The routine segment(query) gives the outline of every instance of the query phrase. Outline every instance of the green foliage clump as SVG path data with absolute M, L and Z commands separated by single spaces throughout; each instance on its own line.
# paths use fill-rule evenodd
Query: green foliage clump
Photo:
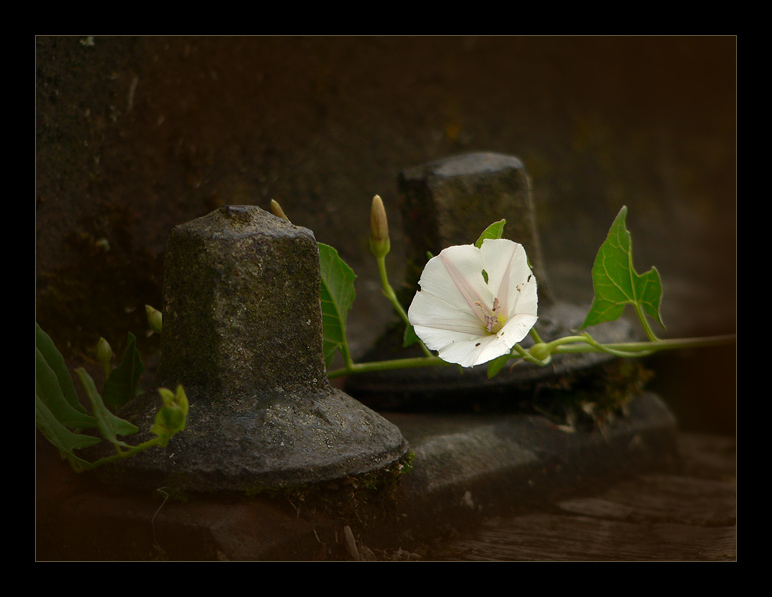
M 73 381 L 63 357 L 48 334 L 36 323 L 36 426 L 49 442 L 53 444 L 76 472 L 92 469 L 103 464 L 127 458 L 156 445 L 165 447 L 173 436 L 184 429 L 188 406 L 187 398 L 181 385 L 175 393 L 165 388 L 159 388 L 163 403 L 151 430 L 155 437 L 134 447 L 122 439 L 139 431 L 137 426 L 111 412 L 143 393 L 138 381 L 144 369 L 133 335 L 129 334 L 127 346 L 118 365 L 110 371 L 109 364 L 112 354 L 106 342 L 100 341 L 97 357 L 105 364 L 107 377 L 102 393 L 98 392 L 94 381 L 84 368 L 77 368 L 76 374 L 89 399 L 91 412 L 80 404 Z M 75 452 L 96 445 L 104 440 L 113 445 L 116 454 L 89 462 Z

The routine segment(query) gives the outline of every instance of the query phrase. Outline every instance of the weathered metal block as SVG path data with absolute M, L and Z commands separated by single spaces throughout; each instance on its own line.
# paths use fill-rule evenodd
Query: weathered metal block
M 329 383 L 323 358 L 318 247 L 312 232 L 253 206 L 227 206 L 173 229 L 168 241 L 165 267 L 162 348 L 157 384 L 172 388 L 182 383 L 190 403 L 187 428 L 173 438 L 166 450 L 152 449 L 106 472 L 113 481 L 148 486 L 169 486 L 198 491 L 256 491 L 269 486 L 312 483 L 368 472 L 394 462 L 406 453 L 407 445 L 398 428 Z M 139 415 L 141 429 L 150 429 L 155 403 Z
M 540 242 L 529 178 L 523 164 L 517 157 L 489 152 L 479 152 L 459 155 L 403 170 L 398 177 L 399 196 L 405 234 L 408 263 L 407 279 L 415 288 L 427 259 L 427 250 L 435 255 L 448 246 L 474 243 L 486 227 L 499 220 L 505 219 L 504 237 L 524 245 L 539 282 L 540 302 L 549 302 Z
M 312 233 L 253 206 L 226 206 L 203 217 L 173 229 L 167 245 L 164 285 L 164 315 L 159 383 L 172 386 L 181 383 L 215 400 L 242 396 L 257 389 L 322 383 L 326 377 L 321 347 L 322 337 L 319 301 L 320 281 L 317 244 Z

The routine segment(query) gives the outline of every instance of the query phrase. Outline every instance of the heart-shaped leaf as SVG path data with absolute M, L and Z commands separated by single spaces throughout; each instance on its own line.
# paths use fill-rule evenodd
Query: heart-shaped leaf
M 106 405 L 113 409 L 123 405 L 137 396 L 141 391 L 139 384 L 139 380 L 144 369 L 144 365 L 136 345 L 136 340 L 133 334 L 129 333 L 126 349 L 119 364 L 111 373 L 105 384 L 102 397 Z
M 347 351 L 346 326 L 347 317 L 355 298 L 354 280 L 356 276 L 352 269 L 345 263 L 334 248 L 318 242 L 320 259 L 321 285 L 321 304 L 323 320 L 323 351 L 326 364 L 329 368 L 336 350 L 340 350 L 344 355 Z
M 82 367 L 75 370 L 92 404 L 93 413 L 102 436 L 116 446 L 131 447 L 118 438 L 119 435 L 123 436 L 130 435 L 137 432 L 138 428 L 130 422 L 120 418 L 109 411 L 105 405 L 100 394 L 97 391 L 93 380 L 89 374 Z
M 474 244 L 478 248 L 480 248 L 484 240 L 489 239 L 498 239 L 502 238 L 504 227 L 507 221 L 503 219 L 502 220 L 495 222 L 487 227 Z
M 633 265 L 631 236 L 625 225 L 627 207 L 622 207 L 610 229 L 607 238 L 601 246 L 596 257 L 592 271 L 593 286 L 595 295 L 590 309 L 580 330 L 601 323 L 615 320 L 620 317 L 626 305 L 631 304 L 640 312 L 644 313 L 655 320 L 664 328 L 660 313 L 660 303 L 662 295 L 662 287 L 659 274 L 655 267 L 643 274 L 636 274 Z

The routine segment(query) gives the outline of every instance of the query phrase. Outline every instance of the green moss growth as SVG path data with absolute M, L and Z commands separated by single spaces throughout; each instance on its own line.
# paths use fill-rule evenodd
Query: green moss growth
M 398 497 L 398 491 L 402 475 L 409 473 L 412 469 L 412 462 L 415 456 L 414 452 L 409 452 L 400 459 L 383 468 L 365 473 L 323 483 L 311 484 L 285 485 L 274 487 L 258 487 L 244 491 L 246 496 L 256 498 L 267 498 L 278 504 L 290 504 L 300 516 L 312 517 L 322 517 L 347 521 L 354 520 L 380 519 L 395 514 Z
M 604 364 L 598 369 L 593 368 L 588 372 L 580 371 L 539 384 L 535 390 L 533 398 L 523 406 L 550 418 L 557 424 L 571 428 L 588 428 L 597 427 L 615 416 L 624 415 L 631 400 L 642 391 L 653 374 L 639 360 L 627 359 L 618 359 Z

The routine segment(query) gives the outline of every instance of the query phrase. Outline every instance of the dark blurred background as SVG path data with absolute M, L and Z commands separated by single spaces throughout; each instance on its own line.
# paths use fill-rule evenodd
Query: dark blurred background
M 391 225 L 393 282 L 399 284 L 401 239 L 396 180 L 399 170 L 458 153 L 490 150 L 521 157 L 532 178 L 546 267 L 554 291 L 561 299 L 589 306 L 592 296 L 590 269 L 596 252 L 621 205 L 627 205 L 637 271 L 656 265 L 664 279 L 663 338 L 736 331 L 736 84 L 737 40 L 733 37 L 94 37 L 37 37 L 36 48 L 36 318 L 70 360 L 88 362 L 97 339 L 104 335 L 118 351 L 132 330 L 150 363 L 158 348 L 158 336 L 146 336 L 145 303 L 160 307 L 164 248 L 169 229 L 225 204 L 252 204 L 267 208 L 271 198 L 279 201 L 293 222 L 311 228 L 319 241 L 334 245 L 359 276 L 349 332 L 356 355 L 366 350 L 392 317 L 380 292 L 375 265 L 367 249 L 369 207 L 374 193 L 384 198 Z M 651 385 L 670 403 L 686 429 L 735 434 L 735 348 L 668 353 L 650 361 L 657 374 Z

